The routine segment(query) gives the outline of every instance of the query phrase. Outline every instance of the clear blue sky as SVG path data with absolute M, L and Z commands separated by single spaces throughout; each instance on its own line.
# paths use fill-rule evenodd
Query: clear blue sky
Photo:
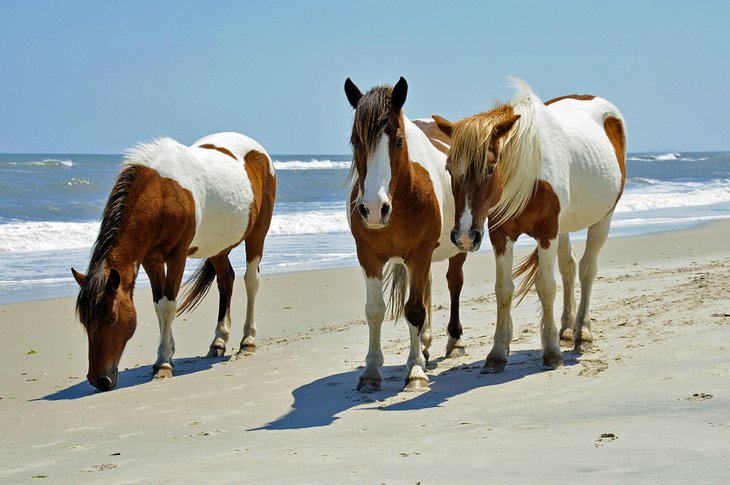
M 348 75 L 364 90 L 376 84 L 394 84 L 401 74 L 410 82 L 405 111 L 412 118 L 441 114 L 453 120 L 486 109 L 496 99 L 509 100 L 506 75 L 522 76 L 544 100 L 568 93 L 591 93 L 610 99 L 621 109 L 628 123 L 630 151 L 690 150 L 729 150 L 730 141 L 730 1 L 485 1 L 296 1 L 60 1 L 0 0 L 0 152 L 69 153 L 118 153 L 133 144 L 166 135 L 187 143 L 215 131 L 239 131 L 256 138 L 273 154 L 345 154 L 350 152 L 348 140 L 352 114 L 341 86 Z

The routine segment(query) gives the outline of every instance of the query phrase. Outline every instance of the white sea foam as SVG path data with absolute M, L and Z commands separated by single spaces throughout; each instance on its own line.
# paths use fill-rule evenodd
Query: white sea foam
M 95 222 L 69 223 L 57 222 L 13 222 L 0 225 L 0 253 L 15 252 L 43 251 L 86 248 L 92 246 L 99 229 L 99 223 Z
M 666 154 L 654 155 L 638 155 L 633 157 L 629 157 L 628 160 L 637 161 L 659 161 L 678 160 L 682 157 L 680 153 L 675 153 L 671 152 Z
M 0 253 L 62 250 L 91 248 L 95 240 L 99 229 L 99 222 L 68 223 L 60 222 L 13 222 L 0 225 Z M 268 235 L 293 235 L 342 233 L 348 231 L 346 215 L 342 210 L 334 210 L 274 215 Z
M 351 161 L 343 161 L 321 160 L 313 159 L 309 161 L 274 161 L 274 166 L 277 171 L 292 170 L 320 170 L 343 169 L 349 169 L 351 165 Z
M 15 166 L 29 166 L 52 167 L 73 167 L 73 161 L 69 160 L 45 159 L 43 160 L 31 161 L 17 162 L 19 161 L 0 162 L 0 166 L 12 167 Z
M 335 233 L 347 232 L 349 229 L 347 222 L 346 215 L 344 210 L 332 210 L 328 211 L 315 211 L 300 213 L 283 214 L 274 216 L 270 227 L 269 234 L 274 235 L 291 235 L 312 234 Z
M 717 180 L 704 183 L 658 183 L 645 187 L 625 191 L 617 206 L 616 213 L 622 213 L 652 210 L 691 207 L 698 207 L 730 202 L 730 180 Z

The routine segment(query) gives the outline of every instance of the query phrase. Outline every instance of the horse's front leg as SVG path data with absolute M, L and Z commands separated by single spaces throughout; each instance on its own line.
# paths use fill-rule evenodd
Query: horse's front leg
M 428 390 L 429 379 L 425 372 L 426 368 L 426 360 L 421 347 L 421 333 L 425 325 L 429 311 L 426 307 L 426 302 L 430 302 L 430 295 L 425 293 L 431 289 L 429 285 L 431 254 L 426 251 L 422 251 L 423 255 L 406 261 L 409 271 L 410 280 L 409 297 L 404 309 L 405 315 L 409 325 L 410 341 L 410 349 L 407 361 L 407 371 L 405 391 L 419 391 Z
M 162 296 L 156 303 L 155 309 L 157 314 L 160 327 L 160 343 L 158 349 L 158 356 L 153 368 L 153 378 L 170 378 L 173 374 L 173 366 L 172 357 L 175 351 L 175 344 L 172 332 L 172 323 L 176 315 L 177 305 L 176 297 L 179 291 L 183 276 L 186 258 L 186 251 L 179 251 L 166 260 L 167 272 Z
M 460 357 L 466 355 L 465 346 L 461 340 L 463 330 L 460 322 L 459 301 L 464 279 L 463 266 L 466 259 L 467 253 L 460 253 L 449 259 L 447 275 L 447 282 L 450 295 L 450 317 L 447 328 L 448 338 L 445 357 Z
M 380 371 L 384 361 L 381 346 L 381 329 L 385 314 L 386 306 L 383 296 L 383 281 L 382 272 L 383 264 L 378 267 L 363 269 L 365 277 L 366 295 L 365 313 L 369 329 L 369 344 L 365 368 L 360 377 L 357 387 L 357 391 L 370 392 L 380 390 L 382 378 Z
M 563 364 L 563 357 L 560 348 L 557 328 L 555 324 L 553 310 L 556 288 L 554 269 L 557 250 L 557 240 L 552 240 L 547 247 L 538 246 L 538 269 L 535 287 L 542 306 L 541 329 L 541 336 L 543 351 L 543 365 L 555 369 Z
M 513 325 L 511 315 L 511 306 L 514 290 L 514 285 L 512 273 L 513 261 L 513 242 L 505 237 L 505 241 L 498 245 L 492 245 L 496 248 L 504 246 L 504 250 L 495 249 L 496 276 L 495 291 L 497 302 L 497 321 L 495 330 L 493 346 L 487 357 L 484 365 L 481 370 L 482 373 L 498 373 L 503 371 L 506 365 L 513 333 Z

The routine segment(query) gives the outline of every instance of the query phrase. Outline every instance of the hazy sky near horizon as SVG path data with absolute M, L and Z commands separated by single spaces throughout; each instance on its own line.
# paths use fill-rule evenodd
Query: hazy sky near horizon
M 505 76 L 523 77 L 543 100 L 569 93 L 590 93 L 608 98 L 621 109 L 628 124 L 628 151 L 730 150 L 730 36 L 730 1 L 634 1 L 592 2 L 571 0 L 535 1 L 339 1 L 335 0 L 203 1 L 176 0 L 107 2 L 91 1 L 0 1 L 0 152 L 63 153 L 118 153 L 139 142 L 166 135 L 187 144 L 216 131 L 240 131 L 260 141 L 272 154 L 348 154 L 352 112 L 342 89 L 348 75 L 363 91 L 377 84 L 394 84 L 402 74 L 410 85 L 404 112 L 413 119 L 437 113 L 454 120 L 488 108 L 495 99 L 508 100 L 512 94 Z

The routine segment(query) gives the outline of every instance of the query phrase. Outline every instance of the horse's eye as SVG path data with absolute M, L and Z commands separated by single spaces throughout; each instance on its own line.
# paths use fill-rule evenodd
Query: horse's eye
M 495 171 L 495 167 L 493 166 L 489 167 L 488 167 L 487 171 L 487 175 L 489 176 L 493 175 Z
M 403 139 L 402 137 L 398 137 L 396 140 L 395 145 L 396 149 L 401 149 L 403 144 Z

